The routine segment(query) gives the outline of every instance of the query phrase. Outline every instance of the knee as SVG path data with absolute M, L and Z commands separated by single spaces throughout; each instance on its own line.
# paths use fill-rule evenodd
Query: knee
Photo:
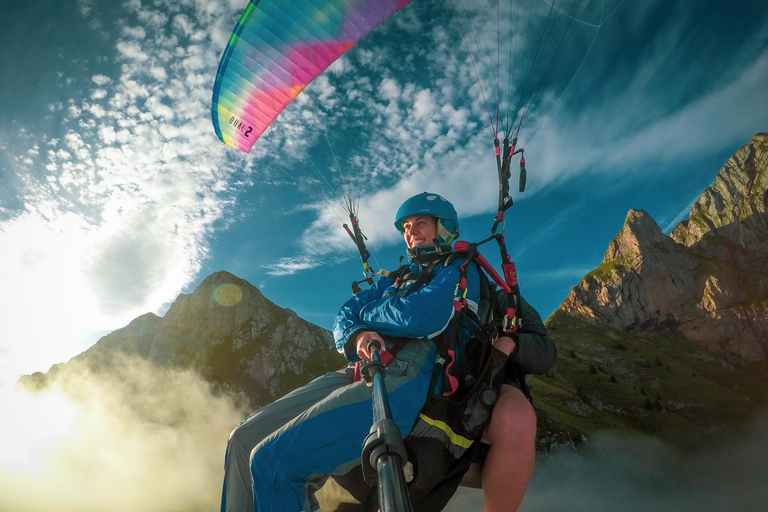
M 229 444 L 239 444 L 242 439 L 245 435 L 245 426 L 247 418 L 242 421 L 230 432 L 228 440 Z
M 227 451 L 231 453 L 234 452 L 240 457 L 244 459 L 249 456 L 254 446 L 261 440 L 254 428 L 253 422 L 249 421 L 252 417 L 248 417 L 234 428 L 229 435 L 227 446 Z
M 505 386 L 493 410 L 490 422 L 486 431 L 486 435 L 492 443 L 507 440 L 511 442 L 517 441 L 527 444 L 534 443 L 536 435 L 536 415 L 532 406 L 519 389 L 509 386 Z
M 239 426 L 237 426 L 231 431 L 228 438 L 228 442 L 231 443 L 232 443 L 235 438 L 240 436 L 238 434 Z
M 264 457 L 265 450 L 260 450 L 261 446 L 257 446 L 251 449 L 249 460 L 249 465 L 252 476 L 255 481 L 260 481 L 259 475 L 261 471 L 265 470 L 270 461 L 270 457 Z
M 249 466 L 253 484 L 255 489 L 278 488 L 281 486 L 287 488 L 291 486 L 290 480 L 291 471 L 293 466 L 290 459 L 280 456 L 281 454 L 276 451 L 274 446 L 262 443 L 256 446 L 251 450 L 249 460 Z

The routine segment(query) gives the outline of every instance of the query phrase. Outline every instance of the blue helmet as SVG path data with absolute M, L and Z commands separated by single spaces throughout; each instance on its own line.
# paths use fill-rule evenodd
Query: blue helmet
M 403 203 L 396 213 L 395 227 L 402 233 L 404 232 L 402 224 L 408 218 L 421 215 L 435 217 L 437 220 L 437 234 L 442 243 L 450 243 L 458 237 L 459 233 L 459 226 L 457 212 L 451 203 L 444 198 L 437 194 L 424 192 L 410 198 Z

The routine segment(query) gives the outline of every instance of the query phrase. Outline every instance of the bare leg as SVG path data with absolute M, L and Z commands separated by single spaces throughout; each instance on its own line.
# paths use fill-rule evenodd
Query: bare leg
M 535 457 L 536 417 L 532 406 L 518 388 L 503 384 L 499 398 L 494 408 L 490 422 L 484 433 L 484 440 L 491 445 L 484 464 L 482 476 L 482 483 L 484 494 L 484 512 L 513 512 L 517 510 L 523 498 L 533 472 Z

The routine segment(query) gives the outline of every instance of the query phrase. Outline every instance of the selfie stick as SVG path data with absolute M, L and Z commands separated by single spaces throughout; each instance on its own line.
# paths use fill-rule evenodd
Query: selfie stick
M 382 346 L 375 340 L 369 344 L 369 350 L 372 354 L 372 360 L 361 368 L 366 381 L 373 384 L 373 407 L 374 423 L 364 444 L 362 456 L 363 475 L 366 482 L 373 487 L 378 479 L 379 504 L 381 512 L 411 512 L 412 507 L 406 486 L 403 466 L 408 458 L 398 425 L 393 421 L 385 386 L 384 375 L 386 367 L 381 361 L 379 354 Z

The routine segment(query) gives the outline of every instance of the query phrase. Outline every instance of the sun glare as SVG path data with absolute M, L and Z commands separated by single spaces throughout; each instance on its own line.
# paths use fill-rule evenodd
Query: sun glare
M 91 332 L 111 330 L 121 327 L 137 316 L 152 308 L 148 305 L 138 305 L 135 310 L 123 311 L 111 315 L 105 314 L 99 306 L 99 300 L 92 286 L 93 276 L 88 271 L 88 264 L 98 250 L 94 228 L 86 224 L 76 215 L 65 214 L 58 218 L 47 218 L 39 212 L 30 212 L 5 225 L 0 233 L 0 272 L 6 293 L 0 295 L 0 310 L 7 313 L 3 319 L 3 337 L 0 341 L 0 387 L 11 387 L 20 374 L 47 371 L 51 365 L 66 361 L 83 350 L 83 341 Z M 163 302 L 151 297 L 158 305 Z
M 0 468 L 42 477 L 57 444 L 64 440 L 74 438 L 76 434 L 77 409 L 57 390 L 48 391 L 36 396 L 16 389 L 0 389 L 0 400 L 6 412 L 3 422 L 3 434 L 0 438 Z

